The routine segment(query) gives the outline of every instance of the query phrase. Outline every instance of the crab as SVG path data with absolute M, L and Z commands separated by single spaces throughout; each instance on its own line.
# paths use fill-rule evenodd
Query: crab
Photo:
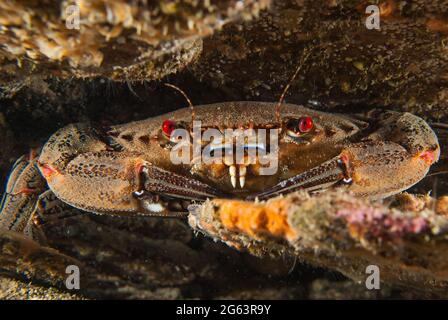
M 16 231 L 43 242 L 46 238 L 39 231 L 39 226 L 48 221 L 64 218 L 64 207 L 69 206 L 93 213 L 123 216 L 144 215 L 171 217 L 185 217 L 208 199 L 218 199 L 220 205 L 225 204 L 234 215 L 227 218 L 234 222 L 238 212 L 251 209 L 251 203 L 272 199 L 281 199 L 284 195 L 303 190 L 311 194 L 321 193 L 329 189 L 340 189 L 359 197 L 379 199 L 393 195 L 407 189 L 425 177 L 431 165 L 439 159 L 440 149 L 436 134 L 424 120 L 412 114 L 387 111 L 374 111 L 364 114 L 348 115 L 319 112 L 299 105 L 253 102 L 220 103 L 186 108 L 148 119 L 105 128 L 95 128 L 87 124 L 71 124 L 54 133 L 43 147 L 38 157 L 21 157 L 13 167 L 1 205 L 0 228 Z M 182 141 L 185 153 L 199 147 L 199 152 L 221 150 L 224 154 L 222 161 L 205 162 L 193 157 L 188 161 L 178 164 L 173 163 L 172 156 L 179 144 L 178 129 L 192 134 Z M 209 128 L 220 134 L 229 129 L 244 129 L 256 133 L 268 130 L 276 134 L 265 141 L 240 139 L 235 134 L 228 140 L 205 138 L 205 133 Z M 265 176 L 260 172 L 268 166 L 262 157 L 276 160 L 276 169 Z M 271 221 L 270 229 L 264 226 L 265 231 L 275 237 L 280 223 Z M 207 234 L 211 225 L 195 223 L 194 227 Z M 243 155 L 239 162 L 235 159 L 234 148 L 239 148 Z M 194 125 L 199 121 L 201 125 L 198 135 Z M 243 226 L 241 232 L 250 232 Z M 228 228 L 235 228 L 231 222 Z

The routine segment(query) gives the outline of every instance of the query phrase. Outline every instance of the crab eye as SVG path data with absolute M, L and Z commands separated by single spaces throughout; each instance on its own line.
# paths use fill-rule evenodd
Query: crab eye
M 307 116 L 306 117 L 302 117 L 297 119 L 291 119 L 287 122 L 287 126 L 289 134 L 293 136 L 298 136 L 302 134 L 310 132 L 313 129 L 314 125 L 313 120 L 311 117 Z
M 306 133 L 312 130 L 314 125 L 313 120 L 311 117 L 307 116 L 308 117 L 303 117 L 299 119 L 298 128 L 298 130 L 302 133 Z
M 175 122 L 171 120 L 164 120 L 162 126 L 162 130 L 165 135 L 169 137 L 170 137 L 172 133 L 175 129 Z

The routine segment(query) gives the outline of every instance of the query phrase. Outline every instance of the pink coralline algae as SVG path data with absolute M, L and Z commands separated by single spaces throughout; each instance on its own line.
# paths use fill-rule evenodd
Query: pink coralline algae
M 349 225 L 350 233 L 360 236 L 371 236 L 385 240 L 397 240 L 407 235 L 414 235 L 422 233 L 429 229 L 429 223 L 425 218 L 421 217 L 401 215 L 394 214 L 392 211 L 373 207 L 363 206 L 358 206 L 356 207 L 349 207 L 341 209 L 336 212 L 336 216 L 339 218 L 343 218 Z

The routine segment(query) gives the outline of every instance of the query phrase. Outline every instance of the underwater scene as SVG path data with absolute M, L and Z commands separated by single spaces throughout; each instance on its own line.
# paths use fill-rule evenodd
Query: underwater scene
M 448 0 L 389 0 L 1 0 L 0 9 L 0 300 L 95 300 L 100 299 L 199 300 L 322 300 L 447 299 L 448 289 Z M 268 304 L 252 308 L 225 309 L 226 313 L 269 315 Z M 202 313 L 184 306 L 178 314 Z

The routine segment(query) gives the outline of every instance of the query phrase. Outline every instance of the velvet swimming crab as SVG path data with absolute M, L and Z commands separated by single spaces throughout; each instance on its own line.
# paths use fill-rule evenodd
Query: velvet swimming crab
M 86 124 L 72 124 L 57 131 L 43 147 L 38 157 L 22 157 L 14 165 L 1 206 L 0 222 L 1 228 L 23 232 L 31 237 L 39 239 L 38 226 L 45 221 L 59 216 L 67 205 L 89 212 L 102 214 L 127 215 L 186 216 L 190 207 L 190 222 L 195 228 L 210 234 L 211 226 L 196 220 L 199 205 L 208 199 L 216 199 L 221 204 L 227 204 L 231 212 L 229 228 L 236 228 L 239 213 L 246 208 L 250 213 L 253 200 L 281 199 L 285 195 L 301 189 L 315 194 L 330 189 L 343 189 L 357 196 L 379 199 L 401 192 L 425 177 L 431 165 L 439 159 L 440 149 L 436 135 L 425 121 L 409 113 L 388 112 L 372 112 L 362 115 L 351 116 L 319 112 L 297 105 L 256 102 L 230 102 L 187 108 L 152 118 L 102 129 L 94 128 Z M 204 140 L 204 135 L 194 135 L 193 120 L 201 122 L 200 134 L 211 128 L 219 133 L 229 129 L 250 129 L 256 133 L 262 129 L 275 131 L 275 149 L 273 138 L 251 141 L 243 139 L 240 148 L 244 159 L 237 163 L 232 152 L 236 147 L 234 135 L 230 140 Z M 223 160 L 206 163 L 192 159 L 188 163 L 174 164 L 171 157 L 177 141 L 174 133 L 180 128 L 191 134 L 186 141 L 187 151 L 193 148 L 193 141 L 199 142 L 199 151 L 224 152 Z M 268 175 L 262 175 L 261 150 L 268 158 L 275 154 L 277 170 Z M 275 236 L 285 223 L 265 217 L 263 230 Z M 237 228 L 247 234 L 254 224 Z

